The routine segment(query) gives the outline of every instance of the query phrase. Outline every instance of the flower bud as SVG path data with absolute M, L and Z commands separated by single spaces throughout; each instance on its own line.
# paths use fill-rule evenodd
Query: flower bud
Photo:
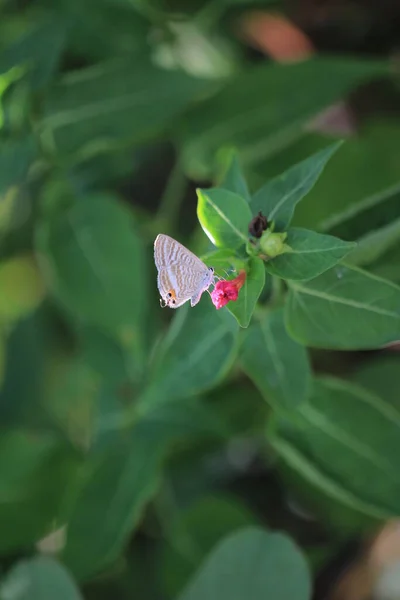
M 287 237 L 287 233 L 271 233 L 270 231 L 266 231 L 262 236 L 260 240 L 260 248 L 263 253 L 269 258 L 273 258 L 287 251 L 289 247 L 284 243 Z
M 261 238 L 263 231 L 267 230 L 268 224 L 267 218 L 263 215 L 261 211 L 259 211 L 258 215 L 253 218 L 249 224 L 248 230 L 251 236 L 258 238 Z

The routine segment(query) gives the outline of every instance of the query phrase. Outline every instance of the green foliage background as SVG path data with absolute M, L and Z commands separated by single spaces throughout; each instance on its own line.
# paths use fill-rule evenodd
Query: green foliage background
M 361 537 L 400 513 L 400 413 L 397 345 L 400 338 L 400 122 L 396 111 L 366 110 L 347 139 L 316 126 L 315 117 L 336 103 L 381 87 L 398 103 L 400 94 L 397 70 L 386 56 L 376 58 L 329 53 L 286 65 L 251 55 L 235 33 L 235 23 L 248 5 L 269 8 L 272 2 L 220 1 L 177 4 L 160 1 L 117 0 L 0 0 L 0 598 L 11 600 L 66 598 L 235 599 L 308 600 L 319 571 L 350 537 Z M 216 312 L 206 293 L 195 308 L 159 309 L 152 242 L 160 231 L 176 237 L 217 270 L 245 268 L 248 277 L 237 302 Z M 286 251 L 266 261 L 262 248 L 248 246 L 248 223 L 261 210 L 275 226 L 268 236 L 286 233 Z

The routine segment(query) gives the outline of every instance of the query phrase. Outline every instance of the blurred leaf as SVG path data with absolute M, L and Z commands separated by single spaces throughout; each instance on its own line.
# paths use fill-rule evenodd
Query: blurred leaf
M 167 67 L 179 67 L 194 76 L 212 78 L 216 80 L 222 80 L 233 73 L 237 67 L 237 50 L 232 42 L 226 36 L 216 35 L 210 35 L 210 28 L 202 22 L 201 18 L 196 17 L 189 20 L 178 19 L 174 18 L 168 22 L 168 32 L 165 42 L 158 43 L 154 49 L 153 56 L 158 63 Z
M 270 411 L 268 406 L 253 385 L 248 381 L 234 379 L 233 381 L 225 382 L 207 394 L 203 401 L 206 409 L 211 413 L 218 415 L 220 419 L 230 431 L 232 436 L 239 436 L 243 437 L 257 435 L 264 432 L 265 425 Z
M 311 596 L 311 582 L 307 564 L 303 556 L 288 536 L 278 533 L 268 533 L 255 527 L 250 527 L 226 537 L 208 557 L 181 596 L 179 600 L 219 600 L 223 597 L 232 600 L 241 600 L 245 597 L 251 600 L 262 600 L 267 597 L 271 600 L 308 600 Z
M 3 384 L 6 365 L 6 348 L 5 337 L 4 333 L 0 328 L 0 391 L 1 389 Z
M 113 336 L 133 351 L 139 372 L 143 358 L 143 341 L 141 332 L 146 308 L 147 279 L 144 267 L 142 243 L 132 226 L 132 220 L 129 211 L 113 197 L 99 194 L 81 198 L 68 210 L 40 224 L 36 241 L 43 273 L 49 286 L 61 303 L 67 307 L 73 315 Z
M 0 322 L 5 323 L 10 323 L 18 319 L 27 315 L 36 309 L 43 299 L 45 292 L 44 286 L 41 275 L 32 256 L 27 255 L 13 258 L 0 263 L 0 288 L 2 291 L 0 298 Z
M 216 385 L 222 378 L 232 364 L 237 352 L 237 341 L 238 327 L 232 316 L 224 310 L 217 311 L 208 299 L 204 298 L 197 306 L 189 310 L 186 306 L 180 308 L 173 321 L 168 332 L 157 348 L 148 378 L 148 385 L 139 401 L 137 409 L 145 412 L 163 403 L 198 394 Z
M 281 458 L 299 473 L 303 479 L 336 501 L 371 517 L 384 520 L 399 515 L 400 481 L 397 459 L 400 448 L 400 414 L 397 408 L 361 387 L 332 378 L 324 378 L 314 382 L 313 392 L 309 401 L 298 408 L 292 415 L 276 413 L 272 418 L 268 440 Z
M 187 113 L 182 121 L 180 136 L 187 170 L 190 176 L 197 179 L 209 177 L 212 173 L 215 155 L 221 147 L 228 145 L 238 147 L 244 165 L 257 162 L 280 151 L 302 135 L 304 123 L 324 108 L 345 95 L 353 88 L 363 82 L 388 72 L 387 65 L 378 62 L 321 57 L 286 65 L 271 63 L 251 68 L 235 77 L 216 95 Z
M 391 281 L 398 284 L 400 283 L 400 271 L 398 267 L 400 259 L 400 242 L 394 247 L 393 247 L 385 253 L 376 261 L 369 266 L 369 270 L 375 275 Z
M 293 337 L 301 343 L 309 346 L 343 350 L 358 349 L 371 349 L 380 347 L 400 339 L 400 288 L 391 283 L 359 269 L 343 266 L 338 266 L 308 282 L 290 282 L 290 292 L 288 298 L 285 317 L 288 330 Z
M 96 374 L 103 381 L 115 385 L 124 383 L 135 380 L 135 368 L 132 364 L 132 359 L 134 358 L 128 349 L 111 337 L 94 327 L 86 326 L 80 330 L 80 335 L 82 351 L 82 359 Z
M 178 515 L 174 522 L 168 526 L 166 542 L 162 550 L 162 574 L 168 597 L 175 598 L 182 590 L 206 556 L 224 537 L 238 529 L 256 524 L 256 519 L 249 509 L 234 496 L 204 496 L 196 503 Z
M 43 419 L 42 395 L 43 389 L 43 377 L 45 357 L 45 344 L 43 327 L 37 312 L 18 322 L 8 336 L 5 352 L 7 357 L 4 374 L 3 385 L 0 389 L 0 422 L 4 425 L 11 423 L 15 425 L 41 423 Z
M 236 151 L 230 151 L 228 158 L 229 161 L 227 165 L 226 171 L 218 187 L 228 190 L 244 198 L 249 202 L 251 198 L 250 193 L 244 176 L 241 170 L 239 159 Z
M 37 154 L 37 149 L 35 140 L 30 136 L 18 141 L 3 141 L 0 145 L 0 208 L 5 199 L 3 196 L 11 186 L 23 183 L 28 173 L 28 171 Z
M 400 355 L 396 352 L 389 356 L 380 356 L 368 360 L 352 374 L 352 380 L 356 383 L 362 385 L 366 390 L 379 396 L 394 407 L 400 410 L 400 396 L 398 392 L 399 380 Z
M 240 326 L 245 328 L 249 326 L 257 301 L 263 289 L 265 281 L 265 273 L 264 262 L 259 258 L 255 257 L 248 260 L 248 269 L 245 283 L 239 292 L 238 300 L 227 305 L 227 309 L 235 318 L 238 322 Z
M 19 79 L 23 74 L 23 70 L 17 67 L 13 67 L 8 71 L 0 75 L 0 130 L 3 126 L 4 122 L 4 116 L 3 109 L 1 103 L 2 97 L 3 95 L 11 85 L 15 81 Z
M 78 0 L 57 0 L 57 12 L 62 14 L 63 20 L 69 22 L 70 27 L 68 38 L 69 46 L 73 54 L 80 58 L 84 57 L 94 60 L 109 59 L 115 56 L 132 55 L 149 50 L 149 35 L 150 31 L 149 22 L 140 15 L 132 3 L 111 3 L 106 0 L 87 0 L 83 3 Z M 53 9 L 53 2 L 51 0 L 46 3 Z
M 88 579 L 117 558 L 139 520 L 145 505 L 154 492 L 158 482 L 160 462 L 164 446 L 163 439 L 158 439 L 146 428 L 139 425 L 129 434 L 113 436 L 102 450 L 94 451 L 88 461 L 86 481 L 69 522 L 67 543 L 63 555 L 63 560 L 79 579 Z
M 377 192 L 356 202 L 351 203 L 347 208 L 329 217 L 320 224 L 320 229 L 327 233 L 340 237 L 357 239 L 362 237 L 372 229 L 380 229 L 388 225 L 400 216 L 400 208 L 399 204 L 400 192 L 400 184 L 398 181 L 393 185 Z
M 338 238 L 299 228 L 291 228 L 288 232 L 288 236 L 285 242 L 291 249 L 291 251 L 286 252 L 272 259 L 265 263 L 265 268 L 271 275 L 275 275 L 284 279 L 295 280 L 305 280 L 314 278 L 335 265 L 349 253 L 356 245 L 352 242 L 345 242 Z
M 3 430 L 0 440 L 0 526 L 2 533 L 0 544 L 0 550 L 3 554 L 38 541 L 56 524 L 60 525 L 64 523 L 77 491 L 79 470 L 81 462 L 77 453 L 70 445 L 52 433 L 37 433 L 23 429 Z
M 354 249 L 347 258 L 346 262 L 359 266 L 371 264 L 378 259 L 382 255 L 393 247 L 396 243 L 400 241 L 400 218 L 379 229 L 372 230 L 371 232 L 366 234 L 358 240 L 357 248 Z
M 65 75 L 59 84 L 53 87 L 47 98 L 44 118 L 40 125 L 40 131 L 44 140 L 55 153 L 64 156 L 74 155 L 75 160 L 84 158 L 113 149 L 125 142 L 136 143 L 142 142 L 166 129 L 171 123 L 206 86 L 206 81 L 192 78 L 181 72 L 163 70 L 157 68 L 146 60 L 129 58 L 105 63 Z
M 114 431 L 100 439 L 89 458 L 86 482 L 69 523 L 67 544 L 63 557 L 66 563 L 81 580 L 92 576 L 113 561 L 117 559 L 139 521 L 146 504 L 154 493 L 159 480 L 161 460 L 171 441 L 190 435 L 201 429 L 213 427 L 216 434 L 215 423 L 195 422 L 200 413 L 190 404 L 190 409 L 177 404 L 159 407 L 146 417 L 136 422 L 132 431 Z
M 7 575 L 0 586 L 0 596 L 1 600 L 55 600 L 83 600 L 79 590 L 66 569 L 54 559 L 44 556 L 39 556 L 26 560 L 18 562 Z
M 100 409 L 99 402 L 100 379 L 85 363 L 79 355 L 71 359 L 60 356 L 56 356 L 52 365 L 47 365 L 47 375 L 46 388 L 43 392 L 42 403 L 48 416 L 73 444 L 77 447 L 87 449 L 91 443 L 95 428 L 95 418 Z
M 250 209 L 244 198 L 238 195 L 226 190 L 218 188 L 212 189 L 198 190 L 197 216 L 204 231 L 214 245 L 218 247 L 226 247 L 237 248 L 247 242 L 248 238 L 248 226 L 252 217 Z
M 267 218 L 269 222 L 275 221 L 277 231 L 285 231 L 288 227 L 293 217 L 294 211 L 297 204 L 312 188 L 322 172 L 326 164 L 342 143 L 338 142 L 317 153 L 291 168 L 279 176 L 271 180 L 253 195 L 251 202 L 251 208 L 254 215 L 261 211 Z
M 34 89 L 42 87 L 47 84 L 58 65 L 59 60 L 65 44 L 67 31 L 67 25 L 65 21 L 57 16 L 53 18 L 43 22 L 29 31 L 4 51 L 0 56 L 0 74 L 8 71 L 13 67 L 17 65 L 26 66 L 29 73 L 29 80 L 30 84 Z
M 279 309 L 268 313 L 260 320 L 251 325 L 242 343 L 240 353 L 240 362 L 242 367 L 269 403 L 276 409 L 292 408 L 303 403 L 309 395 L 311 382 L 311 370 L 306 349 L 293 340 L 286 332 L 283 317 L 283 310 Z

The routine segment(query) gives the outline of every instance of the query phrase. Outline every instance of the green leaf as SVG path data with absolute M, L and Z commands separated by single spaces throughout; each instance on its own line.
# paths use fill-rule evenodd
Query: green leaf
M 0 599 L 5 600 L 55 600 L 83 600 L 83 597 L 75 583 L 68 572 L 62 565 L 52 558 L 44 556 L 38 556 L 28 560 L 24 560 L 17 563 L 7 575 L 0 586 Z
M 18 141 L 3 141 L 0 146 L 0 206 L 5 201 L 2 197 L 9 189 L 12 186 L 24 183 L 29 169 L 37 154 L 37 147 L 35 141 L 31 136 Z
M 230 153 L 230 160 L 226 171 L 222 180 L 219 184 L 218 187 L 225 189 L 234 193 L 249 201 L 251 198 L 247 183 L 241 169 L 237 153 L 234 151 Z
M 209 298 L 203 298 L 199 305 L 191 309 L 186 306 L 180 308 L 173 321 L 167 334 L 158 346 L 150 371 L 148 379 L 148 385 L 138 403 L 137 410 L 145 412 L 163 403 L 184 398 L 198 394 L 213 387 L 221 380 L 232 363 L 237 351 L 237 344 L 238 326 L 230 314 L 224 311 L 217 311 Z
M 316 57 L 296 64 L 264 64 L 241 72 L 229 81 L 222 90 L 187 113 L 181 121 L 180 139 L 183 146 L 183 157 L 188 172 L 194 179 L 209 178 L 214 170 L 214 159 L 220 148 L 228 145 L 238 148 L 244 167 L 261 161 L 283 149 L 304 134 L 304 124 L 323 109 L 344 96 L 358 84 L 388 73 L 388 65 L 384 63 L 336 58 Z
M 271 422 L 269 441 L 280 457 L 306 481 L 337 503 L 375 519 L 387 519 L 398 515 L 400 508 L 400 477 L 397 458 L 400 451 L 400 415 L 399 408 L 361 387 L 331 377 L 314 381 L 313 392 L 308 402 L 302 405 L 292 414 L 275 414 Z
M 277 231 L 285 231 L 288 227 L 293 217 L 295 208 L 298 203 L 312 188 L 318 179 L 328 161 L 341 144 L 340 141 L 315 154 L 294 166 L 279 176 L 271 180 L 253 195 L 251 202 L 251 208 L 254 215 L 261 211 L 267 218 L 269 222 L 274 221 L 276 226 Z
M 235 496 L 223 495 L 219 496 L 205 496 L 177 516 L 171 524 L 165 523 L 167 539 L 162 552 L 162 574 L 168 597 L 175 598 L 182 589 L 209 552 L 227 535 L 237 530 L 247 526 L 256 524 L 256 518 L 245 505 L 238 501 Z
M 147 282 L 142 243 L 133 227 L 130 211 L 112 197 L 100 194 L 81 198 L 68 210 L 41 224 L 36 237 L 42 271 L 49 287 L 64 306 L 77 318 L 97 327 L 102 331 L 110 334 L 132 350 L 139 364 L 143 360 L 141 331 L 146 308 L 146 298 Z
M 62 558 L 79 579 L 88 579 L 117 560 L 139 522 L 145 506 L 156 491 L 161 475 L 161 463 L 165 453 L 171 443 L 204 430 L 212 431 L 213 435 L 219 434 L 214 422 L 202 420 L 200 424 L 195 420 L 200 416 L 204 420 L 204 414 L 197 410 L 198 406 L 189 401 L 189 408 L 175 403 L 158 407 L 145 417 L 137 421 L 132 430 L 125 429 L 118 431 L 111 428 L 99 438 L 88 458 L 86 481 L 69 521 L 67 543 Z
M 352 374 L 352 380 L 356 383 L 361 385 L 367 390 L 379 396 L 383 400 L 400 410 L 400 396 L 398 392 L 398 379 L 400 360 L 398 352 L 393 352 L 390 356 L 380 356 L 368 360 Z
M 111 438 L 103 448 L 93 452 L 88 460 L 86 481 L 69 521 L 67 543 L 63 553 L 63 560 L 79 579 L 85 579 L 92 576 L 117 559 L 139 520 L 145 505 L 153 494 L 158 483 L 160 462 L 165 445 L 152 432 L 139 425 L 128 435 L 122 436 L 118 433 Z
M 218 247 L 224 247 L 237 248 L 247 242 L 248 238 L 248 227 L 252 216 L 248 203 L 241 197 L 227 190 L 216 188 L 204 190 L 198 190 L 197 216 L 204 231 L 214 245 Z
M 23 429 L 9 429 L 2 432 L 0 443 L 0 526 L 2 533 L 0 544 L 0 552 L 4 554 L 35 542 L 48 533 L 55 524 L 63 525 L 76 495 L 81 460 L 77 453 L 69 444 L 50 433 L 38 433 Z
M 265 282 L 265 271 L 262 259 L 255 257 L 248 260 L 248 268 L 245 283 L 240 290 L 237 301 L 228 303 L 227 308 L 238 322 L 240 326 L 245 328 L 249 326 L 257 301 L 263 289 Z
M 240 265 L 244 264 L 244 261 L 239 261 L 235 255 L 235 250 L 227 248 L 220 249 L 214 250 L 202 256 L 201 259 L 206 265 L 214 268 L 216 273 L 220 276 L 226 278 L 227 273 L 230 269 L 234 268 L 236 264 Z
M 26 255 L 16 257 L 0 263 L 0 288 L 2 291 L 0 298 L 0 322 L 5 323 L 11 323 L 27 315 L 35 310 L 44 298 L 45 291 L 43 281 L 40 273 L 32 256 Z
M 67 359 L 62 355 L 56 355 L 46 369 L 46 385 L 41 402 L 46 411 L 46 417 L 77 447 L 86 448 L 90 446 L 94 435 L 97 413 L 101 410 L 100 401 L 101 392 L 100 377 L 88 367 L 79 355 L 73 358 Z
M 290 282 L 290 291 L 287 302 L 285 318 L 289 333 L 299 342 L 309 346 L 334 349 L 369 349 L 378 348 L 400 339 L 400 288 L 393 284 L 359 269 L 343 266 L 338 266 L 314 279 L 306 282 Z
M 70 27 L 68 39 L 69 47 L 75 56 L 84 57 L 91 62 L 95 62 L 112 57 L 128 55 L 132 57 L 140 52 L 144 53 L 149 49 L 150 23 L 142 17 L 131 3 L 121 2 L 110 4 L 105 0 L 87 0 L 83 3 L 78 0 L 60 0 L 57 6 L 57 12 L 62 12 L 62 19 L 70 22 Z
M 346 262 L 352 264 L 360 266 L 370 264 L 376 261 L 400 241 L 400 217 L 392 222 L 378 229 L 373 230 L 363 236 L 358 240 L 357 247 L 350 254 L 347 258 Z
M 4 333 L 0 328 L 0 391 L 1 389 L 3 384 L 6 365 L 6 348 L 5 337 Z M 0 398 L 1 400 L 1 395 Z
M 183 600 L 220 600 L 225 597 L 234 600 L 242 600 L 247 597 L 253 600 L 294 600 L 308 600 L 311 596 L 311 581 L 306 560 L 289 537 L 279 533 L 268 533 L 256 527 L 249 527 L 225 538 L 209 556 L 185 591 L 179 598 Z
M 356 240 L 360 235 L 368 231 L 372 224 L 382 226 L 382 216 L 388 202 L 392 206 L 395 213 L 396 199 L 390 199 L 389 195 L 399 189 L 399 173 L 393 158 L 397 156 L 400 131 L 400 122 L 392 118 L 370 117 L 356 135 L 347 137 L 346 142 L 332 158 L 315 186 L 297 207 L 293 225 L 317 230 L 346 239 Z M 257 172 L 261 183 L 285 170 L 289 166 L 329 144 L 333 140 L 330 134 L 310 133 L 276 157 L 260 167 Z M 356 211 L 363 203 L 365 208 L 357 216 Z M 354 210 L 354 220 L 348 214 Z M 347 210 L 349 221 L 345 223 Z
M 15 81 L 17 81 L 23 74 L 23 69 L 17 67 L 13 67 L 5 73 L 0 74 L 0 129 L 4 126 L 5 117 L 2 104 L 2 98 L 5 93 Z
M 66 41 L 67 25 L 64 20 L 57 17 L 43 22 L 38 26 L 30 30 L 14 43 L 5 50 L 0 57 L 0 73 L 6 72 L 15 66 L 19 65 L 27 67 L 29 74 L 29 83 L 35 89 L 40 88 L 46 85 L 50 79 L 58 65 L 59 60 Z
M 311 381 L 311 369 L 306 349 L 293 340 L 286 332 L 283 317 L 283 309 L 268 312 L 260 321 L 252 323 L 242 343 L 240 351 L 240 362 L 243 369 L 252 380 L 265 398 L 274 408 L 279 409 L 293 408 L 305 401 L 309 394 Z
M 298 228 L 290 228 L 288 234 L 285 244 L 292 249 L 266 262 L 265 267 L 270 274 L 278 276 L 284 279 L 293 280 L 305 280 L 314 278 L 334 266 L 348 254 L 356 245 L 352 242 L 346 242 L 332 236 L 320 234 L 312 231 Z
M 141 57 L 132 62 L 132 58 L 105 62 L 89 68 L 65 75 L 59 84 L 53 87 L 47 98 L 44 117 L 40 125 L 40 132 L 44 140 L 55 153 L 64 156 L 75 155 L 74 159 L 79 160 L 114 148 L 123 143 L 140 143 L 161 132 L 169 126 L 174 118 L 178 116 L 206 85 L 204 81 L 190 77 L 182 72 L 159 69 Z
M 399 215 L 400 181 L 396 181 L 394 184 L 360 200 L 351 202 L 345 209 L 335 213 L 320 223 L 319 229 L 325 233 L 329 233 L 336 236 L 348 238 L 360 238 L 371 230 L 371 223 L 375 227 L 380 228 L 385 226 L 396 220 Z M 348 163 L 351 162 L 347 156 Z M 343 148 L 345 151 L 347 145 Z
M 7 344 L 4 350 L 6 357 L 3 384 L 0 390 L 0 421 L 3 426 L 16 426 L 40 424 L 46 419 L 43 408 L 43 380 L 45 364 L 45 355 L 46 351 L 43 326 L 40 311 L 36 312 L 17 322 L 12 328 L 7 337 Z

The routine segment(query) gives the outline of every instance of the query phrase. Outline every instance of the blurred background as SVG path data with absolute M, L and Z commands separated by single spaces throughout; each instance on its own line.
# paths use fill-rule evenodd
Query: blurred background
M 200 255 L 211 248 L 196 218 L 196 188 L 217 184 L 235 148 L 251 190 L 337 139 L 346 140 L 296 211 L 294 224 L 355 240 L 384 239 L 363 266 L 397 284 L 400 278 L 400 2 L 389 0 L 0 0 L 0 562 L 3 579 L 18 562 L 37 551 L 59 555 L 87 599 L 176 599 L 206 555 L 225 534 L 254 522 L 288 533 L 304 551 L 312 573 L 315 599 L 400 599 L 400 536 L 398 523 L 373 523 L 364 515 L 355 515 L 326 494 L 325 498 L 278 462 L 265 437 L 270 408 L 234 358 L 207 390 L 195 394 L 181 381 L 180 404 L 161 408 L 154 420 L 138 424 L 132 410 L 138 397 L 154 388 L 150 366 L 161 345 L 174 357 L 174 340 L 187 312 L 160 311 L 152 250 L 158 232 L 170 234 Z M 360 381 L 398 404 L 399 361 L 396 347 L 384 352 L 311 352 L 314 370 Z M 156 394 L 164 395 L 162 381 Z

